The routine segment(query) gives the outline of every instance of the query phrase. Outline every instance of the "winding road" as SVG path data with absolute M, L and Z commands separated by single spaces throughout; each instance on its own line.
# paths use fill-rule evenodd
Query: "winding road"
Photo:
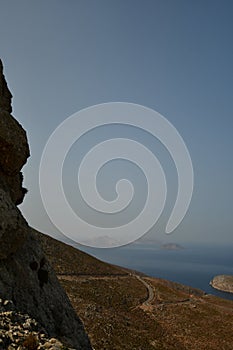
M 148 295 L 147 299 L 143 302 L 143 305 L 149 306 L 152 301 L 153 301 L 154 297 L 154 291 L 150 284 L 149 284 L 142 278 L 138 275 L 135 274 L 134 276 L 146 287 L 148 292 Z
M 147 299 L 141 304 L 148 307 L 154 299 L 154 291 L 150 284 L 147 283 L 143 278 L 136 274 L 132 274 L 126 275 L 127 274 L 107 275 L 99 275 L 83 274 L 79 275 L 73 274 L 58 274 L 58 276 L 60 279 L 67 280 L 73 280 L 82 278 L 97 279 L 105 279 L 126 278 L 133 277 L 137 279 L 146 287 L 148 294 Z

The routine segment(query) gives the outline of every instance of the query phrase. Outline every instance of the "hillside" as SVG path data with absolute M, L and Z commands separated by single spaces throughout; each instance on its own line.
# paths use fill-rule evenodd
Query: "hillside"
M 37 232 L 39 238 L 50 262 L 57 274 L 60 281 L 83 322 L 95 350 L 174 350 L 210 350 L 215 349 L 228 350 L 232 349 L 233 339 L 233 302 L 208 295 L 199 290 L 161 279 L 146 277 L 125 269 L 102 262 L 85 253 Z

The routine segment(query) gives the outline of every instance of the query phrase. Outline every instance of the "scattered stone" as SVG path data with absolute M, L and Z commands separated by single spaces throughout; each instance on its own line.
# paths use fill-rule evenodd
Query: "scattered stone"
M 0 311 L 0 350 L 27 350 L 46 349 L 61 350 L 65 349 L 72 350 L 71 348 L 67 347 L 61 343 L 58 339 L 49 337 L 46 331 L 36 320 L 32 319 L 29 315 L 21 313 L 16 311 L 13 303 L 9 300 L 5 300 L 0 302 L 2 305 Z M 11 311 L 4 309 L 10 304 L 11 306 Z

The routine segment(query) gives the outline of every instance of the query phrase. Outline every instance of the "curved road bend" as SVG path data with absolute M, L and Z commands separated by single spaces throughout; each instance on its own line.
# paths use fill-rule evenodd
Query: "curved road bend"
M 138 275 L 134 275 L 147 289 L 148 293 L 148 297 L 147 298 L 143 303 L 143 304 L 148 306 L 153 300 L 154 298 L 154 291 L 150 284 L 149 284 L 139 276 Z

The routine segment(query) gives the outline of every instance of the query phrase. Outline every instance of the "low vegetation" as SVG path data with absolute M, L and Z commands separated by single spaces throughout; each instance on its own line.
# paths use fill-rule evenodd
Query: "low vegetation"
M 160 279 L 142 276 L 138 279 L 135 272 L 104 263 L 82 252 L 46 236 L 40 236 L 44 249 L 72 303 L 84 324 L 95 350 L 220 350 L 232 350 L 233 338 L 233 302 L 204 294 L 203 291 Z M 148 303 L 148 292 L 147 284 L 153 291 L 153 300 Z M 142 284 L 141 279 L 146 283 Z

